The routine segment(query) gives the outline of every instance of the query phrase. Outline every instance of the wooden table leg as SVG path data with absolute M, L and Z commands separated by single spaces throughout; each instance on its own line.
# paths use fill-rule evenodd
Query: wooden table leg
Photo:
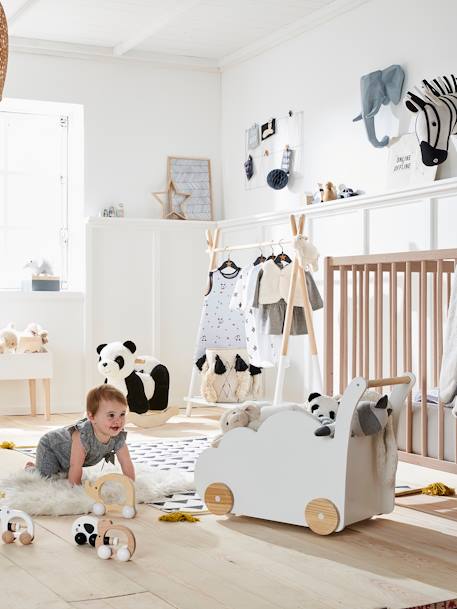
M 50 418 L 51 413 L 50 402 L 50 379 L 43 379 L 44 394 L 45 404 L 45 408 L 44 412 L 45 420 L 49 420 Z
M 31 416 L 36 416 L 36 380 L 34 379 L 30 379 L 28 380 L 29 388 L 30 400 L 31 412 Z

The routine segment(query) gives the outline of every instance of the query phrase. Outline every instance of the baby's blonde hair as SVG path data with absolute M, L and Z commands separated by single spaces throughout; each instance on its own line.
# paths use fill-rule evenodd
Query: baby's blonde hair
M 108 384 L 103 384 L 90 390 L 87 395 L 86 402 L 86 408 L 87 412 L 94 416 L 98 410 L 102 400 L 119 402 L 127 407 L 127 401 L 123 393 L 114 387 Z

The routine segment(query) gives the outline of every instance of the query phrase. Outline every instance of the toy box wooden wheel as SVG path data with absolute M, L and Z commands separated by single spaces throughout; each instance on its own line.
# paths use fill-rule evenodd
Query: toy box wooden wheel
M 206 488 L 204 499 L 205 503 L 211 513 L 218 515 L 224 515 L 230 513 L 234 504 L 234 499 L 233 494 L 229 487 L 222 483 L 213 483 Z
M 339 514 L 338 510 L 332 501 L 323 498 L 312 499 L 306 506 L 305 511 L 305 519 L 310 529 L 315 533 L 321 535 L 328 535 L 334 532 L 338 528 L 339 522 Z

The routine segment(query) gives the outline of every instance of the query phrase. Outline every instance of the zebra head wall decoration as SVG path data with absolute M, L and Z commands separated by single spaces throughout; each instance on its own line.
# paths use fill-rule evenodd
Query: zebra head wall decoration
M 416 92 L 408 91 L 406 96 L 405 105 L 412 112 L 417 114 L 415 129 L 420 146 L 422 161 L 426 166 L 436 166 L 447 160 L 450 135 L 457 133 L 457 81 L 455 75 L 434 78 L 431 82 L 423 79 L 421 89 L 415 88 Z

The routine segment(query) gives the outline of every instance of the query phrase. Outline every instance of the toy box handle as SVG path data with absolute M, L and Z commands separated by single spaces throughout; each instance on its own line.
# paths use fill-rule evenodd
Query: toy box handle
M 396 385 L 400 385 L 402 384 L 409 385 L 412 379 L 408 376 L 401 376 L 399 377 L 395 377 L 379 378 L 368 380 L 367 385 L 368 388 Z

